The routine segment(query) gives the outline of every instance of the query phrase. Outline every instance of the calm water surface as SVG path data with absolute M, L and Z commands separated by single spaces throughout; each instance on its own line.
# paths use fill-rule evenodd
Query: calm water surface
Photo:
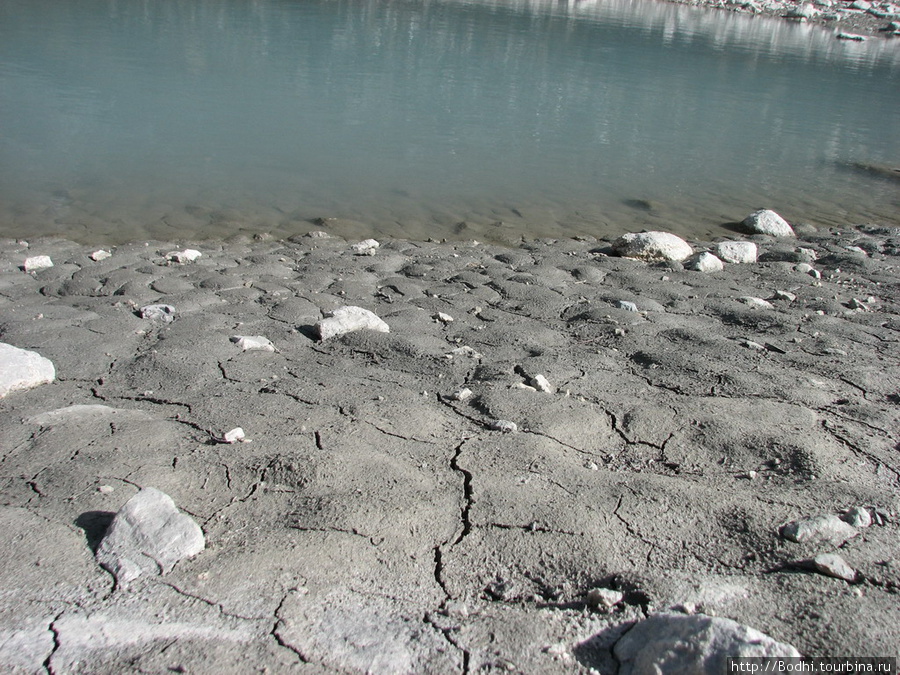
M 346 236 L 505 238 L 586 234 L 606 236 L 643 228 L 667 229 L 698 238 L 724 234 L 723 223 L 742 219 L 752 209 L 771 206 L 790 219 L 824 226 L 866 222 L 900 223 L 900 182 L 850 168 L 853 162 L 890 166 L 900 165 L 900 40 L 845 43 L 822 29 L 637 0 L 599 2 L 386 0 L 3 0 L 0 4 L 0 236 L 26 237 L 58 232 L 81 240 L 113 243 L 150 237 L 172 239 L 225 238 L 238 232 L 288 234 L 323 228 L 315 218 L 342 218 L 333 226 Z

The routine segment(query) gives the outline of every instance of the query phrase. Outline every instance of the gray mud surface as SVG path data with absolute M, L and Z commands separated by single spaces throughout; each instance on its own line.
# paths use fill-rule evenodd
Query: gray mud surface
M 714 274 L 608 256 L 608 242 L 587 239 L 528 242 L 515 249 L 476 243 L 383 242 L 373 255 L 355 255 L 345 239 L 309 237 L 195 245 L 204 255 L 188 265 L 165 261 L 175 243 L 125 244 L 97 263 L 89 248 L 63 241 L 0 242 L 0 341 L 38 352 L 56 364 L 57 381 L 0 399 L 0 519 L 4 533 L 0 589 L 0 663 L 5 673 L 488 673 L 616 673 L 613 645 L 638 619 L 669 608 L 732 618 L 810 655 L 898 656 L 900 641 L 900 502 L 900 230 L 852 227 L 779 241 L 759 236 L 760 263 L 730 265 Z M 121 589 L 93 554 L 113 516 L 142 486 L 159 488 L 204 529 L 207 549 L 161 576 L 145 576 Z M 779 535 L 781 525 L 803 517 L 840 513 L 863 506 L 876 521 L 844 543 L 792 543 Z M 312 328 L 325 312 L 346 305 L 368 308 L 389 324 L 391 332 L 358 331 L 320 343 Z M 795 562 L 836 551 L 860 574 L 854 583 L 818 574 Z M 585 599 L 598 586 L 623 592 L 623 600 L 607 611 Z M 176 308 L 171 323 L 139 318 L 138 308 L 157 302 Z M 266 336 L 277 351 L 241 351 L 231 336 Z M 20 268 L 26 256 L 49 254 L 56 266 L 29 275 Z M 224 445 L 213 438 L 241 426 L 247 441 Z M 799 247 L 815 251 L 818 279 L 799 264 L 811 257 Z M 739 298 L 771 298 L 772 308 L 757 308 Z M 515 423 L 516 432 L 494 430 L 497 419 Z M 529 386 L 542 374 L 554 391 Z

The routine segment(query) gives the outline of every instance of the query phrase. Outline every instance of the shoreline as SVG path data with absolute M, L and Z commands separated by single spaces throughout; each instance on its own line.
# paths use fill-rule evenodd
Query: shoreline
M 0 664 L 13 669 L 104 672 L 182 670 L 336 672 L 612 672 L 630 662 L 624 636 L 646 629 L 653 645 L 652 617 L 676 624 L 727 618 L 810 656 L 898 656 L 900 466 L 896 461 L 900 367 L 900 227 L 849 226 L 824 230 L 798 226 L 796 239 L 731 233 L 729 238 L 756 244 L 759 259 L 705 274 L 676 261 L 648 262 L 613 255 L 611 239 L 541 239 L 513 245 L 385 240 L 378 245 L 321 234 L 198 245 L 199 258 L 173 242 L 128 243 L 98 257 L 95 248 L 55 239 L 0 243 L 0 341 L 47 357 L 55 365 L 55 380 L 2 398 L 4 502 L 0 509 L 10 540 L 0 608 Z M 201 528 L 206 546 L 127 582 L 115 579 L 93 556 L 116 512 L 148 486 L 161 491 Z M 325 314 L 344 306 L 365 308 L 387 324 L 320 340 Z M 819 516 L 836 528 L 794 542 L 785 524 Z M 854 575 L 836 579 L 836 568 L 810 562 L 838 555 Z M 25 272 L 26 257 L 50 256 L 54 267 Z M 695 252 L 719 250 L 713 242 L 690 242 Z
M 843 35 L 850 40 L 862 38 L 880 37 L 891 39 L 900 36 L 900 8 L 893 4 L 894 12 L 883 6 L 891 3 L 831 1 L 809 2 L 802 0 L 776 0 L 765 2 L 743 0 L 739 2 L 716 0 L 665 0 L 666 2 L 678 5 L 725 11 L 742 15 L 784 19 L 788 21 L 813 25 L 832 30 L 836 36 Z

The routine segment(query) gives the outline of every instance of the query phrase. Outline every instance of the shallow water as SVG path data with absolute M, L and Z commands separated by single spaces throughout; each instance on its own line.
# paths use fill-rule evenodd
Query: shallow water
M 824 226 L 866 222 L 900 223 L 900 181 L 852 168 L 852 162 L 889 166 L 900 164 L 900 47 L 886 39 L 846 44 L 823 29 L 644 1 L 573 2 L 332 0 L 87 0 L 75 4 L 48 0 L 6 0 L 0 7 L 0 236 L 26 237 L 55 232 L 80 240 L 114 243 L 150 237 L 170 239 L 226 238 L 237 233 L 272 232 L 280 236 L 324 227 L 310 221 L 330 217 L 341 234 L 512 239 L 522 236 L 614 235 L 640 228 L 668 229 L 693 237 L 713 237 L 757 207 L 772 207 L 789 219 Z

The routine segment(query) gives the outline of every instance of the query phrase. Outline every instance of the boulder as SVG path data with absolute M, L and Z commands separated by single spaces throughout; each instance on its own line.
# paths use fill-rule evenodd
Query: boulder
M 315 327 L 322 341 L 357 330 L 368 329 L 386 333 L 390 331 L 389 326 L 371 311 L 355 306 L 344 306 L 331 312 L 328 317 L 318 322 Z
M 681 261 L 689 257 L 694 252 L 689 244 L 679 237 L 671 233 L 653 231 L 641 233 L 629 233 L 622 236 L 612 243 L 612 249 L 619 256 L 651 261 Z
M 25 390 L 47 383 L 52 382 L 55 378 L 55 368 L 53 363 L 48 359 L 32 351 L 24 350 L 5 343 L 0 343 L 0 398 L 4 397 L 12 391 Z
M 799 652 L 791 645 L 779 642 L 757 630 L 728 619 L 698 614 L 691 615 L 660 613 L 637 623 L 615 644 L 614 654 L 620 665 L 619 675 L 641 675 L 645 673 L 690 673 L 694 675 L 718 675 L 727 672 L 727 657 L 800 657 Z
M 133 496 L 117 513 L 97 549 L 96 558 L 99 564 L 114 575 L 118 583 L 124 585 L 144 574 L 161 575 L 170 571 L 179 560 L 194 556 L 205 549 L 205 539 L 202 530 L 191 517 L 180 512 L 171 497 L 153 487 L 145 487 Z
M 745 228 L 750 232 L 756 234 L 762 234 L 777 237 L 795 237 L 794 229 L 779 215 L 773 211 L 765 209 L 761 209 L 747 216 L 742 223 Z

